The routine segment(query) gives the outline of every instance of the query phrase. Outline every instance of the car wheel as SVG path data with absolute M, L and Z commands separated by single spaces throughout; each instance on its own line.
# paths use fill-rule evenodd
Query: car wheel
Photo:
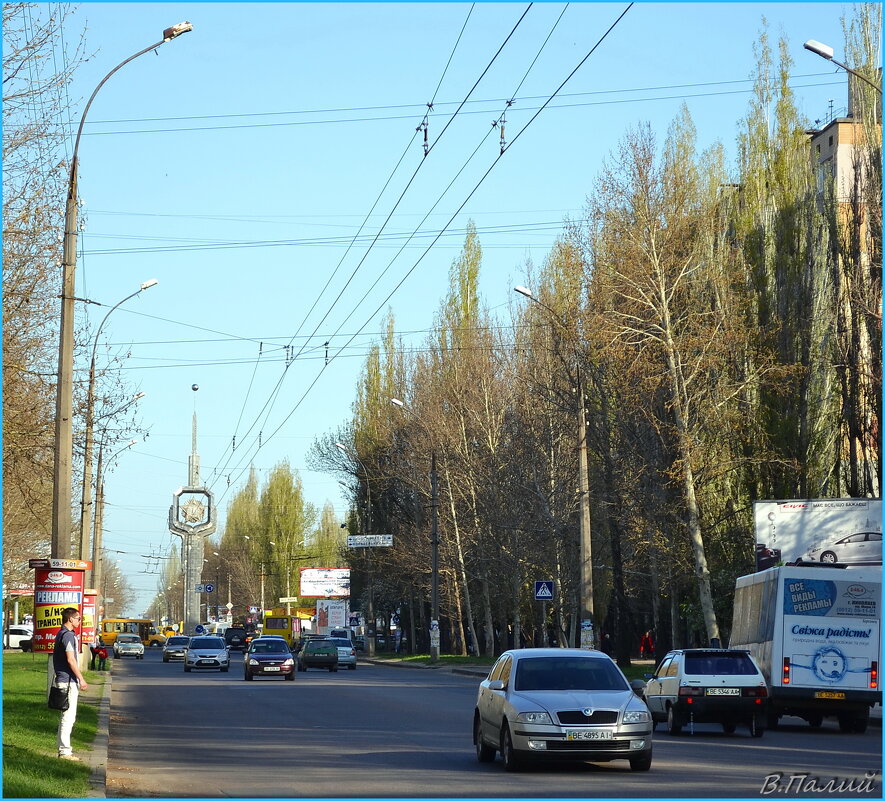
M 330 673 L 331 672 L 337 672 L 337 666 L 333 666 L 329 668 Z
M 347 669 L 351 670 L 355 670 L 356 669 L 356 665 L 351 665 L 347 667 L 349 668 Z
M 640 756 L 629 759 L 630 767 L 632 771 L 642 772 L 650 770 L 652 762 L 652 753 L 650 749 L 647 753 Z
M 776 730 L 779 725 L 780 716 L 774 713 L 769 713 L 767 716 L 766 725 L 767 729 L 772 730 Z
M 229 666 L 227 666 L 221 668 L 221 672 L 225 673 L 229 672 Z
M 153 640 L 150 644 L 150 647 L 159 647 L 160 644 L 158 642 L 154 641 Z
M 168 663 L 169 662 L 169 658 L 168 657 L 164 655 L 163 660 L 164 663 Z
M 478 713 L 475 715 L 473 736 L 476 752 L 477 760 L 482 763 L 492 762 L 495 758 L 497 750 L 489 746 L 484 743 L 481 737 L 480 724 L 480 719 Z
M 736 729 L 736 725 L 733 723 L 721 723 L 723 730 L 726 734 L 733 734 Z
M 191 672 L 191 667 L 185 664 L 184 668 L 184 672 L 186 673 Z
M 249 681 L 253 680 L 253 675 L 248 671 L 244 671 L 244 680 Z
M 823 720 L 823 715 L 813 715 L 808 718 L 808 722 L 810 727 L 817 728 L 821 727 Z
M 674 736 L 680 734 L 682 730 L 682 722 L 678 719 L 677 714 L 673 706 L 668 707 L 667 722 L 667 729 L 669 734 Z
M 520 770 L 522 766 L 522 761 L 513 747 L 511 733 L 508 725 L 505 723 L 501 731 L 501 745 L 500 749 L 504 763 L 505 769 L 509 772 L 515 772 Z
M 294 673 L 289 673 L 284 676 L 285 680 L 289 681 L 293 681 L 294 679 Z
M 821 554 L 820 561 L 822 563 L 833 564 L 837 562 L 837 557 L 835 553 L 830 551 L 826 551 Z

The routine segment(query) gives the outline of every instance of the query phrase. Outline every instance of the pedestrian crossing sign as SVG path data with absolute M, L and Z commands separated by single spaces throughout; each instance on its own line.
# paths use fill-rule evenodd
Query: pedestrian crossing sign
M 535 600 L 552 600 L 554 596 L 554 581 L 551 580 L 534 581 L 535 593 Z

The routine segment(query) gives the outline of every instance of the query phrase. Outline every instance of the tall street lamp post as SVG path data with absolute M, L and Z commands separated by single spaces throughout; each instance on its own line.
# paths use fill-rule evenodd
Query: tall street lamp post
M 369 563 L 368 578 L 368 606 L 366 616 L 366 648 L 368 657 L 374 657 L 376 649 L 376 623 L 374 613 L 372 547 L 367 545 Z M 366 478 L 367 500 L 367 506 L 364 518 L 364 529 L 367 539 L 371 534 L 371 501 L 370 478 L 367 468 L 357 455 L 340 442 L 336 442 L 335 446 L 357 462 L 362 468 Z M 372 542 L 368 538 L 367 542 Z
M 438 521 L 438 483 L 436 465 L 436 451 L 432 448 L 431 453 L 430 482 L 431 486 L 431 600 L 430 663 L 438 662 L 440 649 L 439 636 L 439 544 Z M 390 398 L 391 403 L 404 410 L 411 412 L 402 400 L 395 398 Z
M 73 393 L 74 305 L 77 235 L 77 176 L 79 143 L 87 113 L 98 91 L 113 74 L 129 62 L 192 29 L 190 22 L 182 22 L 164 30 L 162 40 L 127 58 L 107 74 L 94 90 L 86 105 L 79 124 L 72 155 L 64 221 L 59 351 L 57 378 L 54 463 L 53 470 L 53 509 L 51 535 L 51 556 L 55 558 L 69 558 L 71 550 L 71 518 L 73 439 L 72 427 Z
M 591 522 L 589 491 L 589 472 L 586 439 L 586 419 L 584 389 L 580 368 L 580 360 L 577 350 L 573 342 L 573 347 L 576 369 L 576 380 L 578 393 L 578 441 L 577 445 L 578 455 L 580 507 L 580 582 L 579 588 L 580 604 L 580 646 L 586 648 L 593 648 L 595 639 L 594 619 L 593 580 Z M 545 309 L 567 334 L 567 329 L 564 322 L 552 308 L 538 299 L 525 286 L 515 286 L 514 291 L 524 296 Z
M 804 48 L 835 64 L 856 77 L 865 82 L 872 87 L 882 96 L 882 91 L 881 87 L 860 73 L 840 62 L 834 58 L 834 48 L 815 40 L 809 40 L 804 43 Z
M 95 393 L 95 366 L 98 341 L 103 328 L 111 313 L 128 300 L 158 283 L 157 279 L 151 279 L 142 283 L 137 291 L 128 295 L 111 308 L 103 318 L 97 329 L 92 348 L 88 384 L 86 414 L 86 423 L 83 480 L 81 504 L 81 518 L 78 557 L 83 559 L 88 549 L 88 540 L 92 515 L 92 463 Z

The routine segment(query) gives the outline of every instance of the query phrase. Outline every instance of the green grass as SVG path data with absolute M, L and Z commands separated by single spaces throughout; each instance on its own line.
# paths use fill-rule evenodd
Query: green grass
M 84 798 L 88 795 L 90 768 L 86 763 L 67 762 L 56 758 L 56 736 L 60 712 L 48 708 L 46 698 L 48 654 L 6 653 L 2 656 L 3 678 L 3 797 L 10 798 L 55 797 L 60 798 Z M 85 677 L 90 688 L 82 695 L 72 736 L 72 746 L 75 754 L 90 750 L 97 731 L 98 706 L 84 700 L 101 698 L 106 674 L 86 670 Z

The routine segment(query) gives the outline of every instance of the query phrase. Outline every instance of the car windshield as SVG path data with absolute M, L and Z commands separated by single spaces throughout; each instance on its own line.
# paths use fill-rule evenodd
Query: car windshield
M 220 638 L 214 637 L 208 637 L 196 638 L 191 638 L 189 647 L 193 649 L 221 649 L 225 647 L 223 642 Z
M 620 691 L 629 689 L 625 679 L 616 666 L 606 659 L 574 657 L 530 657 L 520 659 L 517 664 L 514 688 L 518 691 L 551 690 L 615 690 Z
M 135 635 L 120 635 L 117 637 L 117 641 L 122 644 L 140 643 L 140 639 Z
M 685 656 L 684 672 L 689 675 L 754 675 L 759 672 L 747 653 L 740 652 L 724 653 L 692 653 L 688 652 Z
M 172 637 L 167 640 L 166 645 L 179 647 L 187 645 L 189 641 L 189 637 Z
M 280 653 L 289 652 L 288 644 L 282 640 L 269 640 L 257 639 L 251 645 L 251 653 Z

